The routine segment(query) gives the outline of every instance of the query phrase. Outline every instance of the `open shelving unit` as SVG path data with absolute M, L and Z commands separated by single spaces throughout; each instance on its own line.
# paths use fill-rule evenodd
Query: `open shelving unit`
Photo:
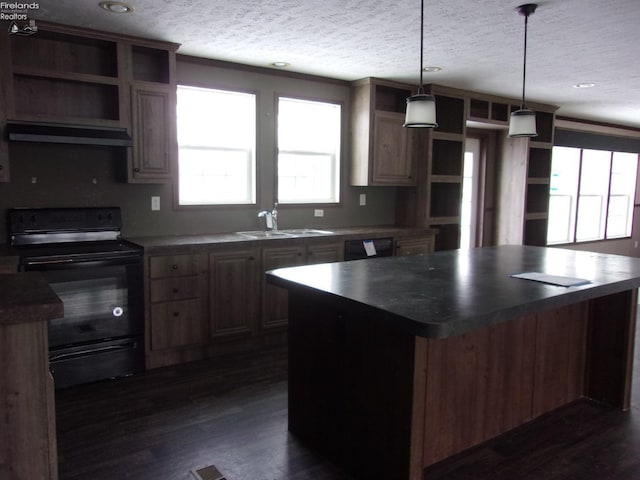
M 10 36 L 12 80 L 11 118 L 19 120 L 114 126 L 122 126 L 119 70 L 118 65 L 118 47 L 117 42 L 66 34 L 41 28 L 37 35 L 26 37 Z
M 439 230 L 435 243 L 435 250 L 455 249 L 459 247 L 460 235 L 460 204 L 462 197 L 462 190 L 465 143 L 465 136 L 466 102 L 464 97 L 452 94 L 436 86 L 430 86 L 428 92 L 435 96 L 438 126 L 431 131 L 428 136 L 430 140 L 430 169 L 428 177 L 429 200 L 428 205 L 428 226 Z
M 466 131 L 468 127 L 487 128 L 497 132 L 496 139 L 504 138 L 497 149 L 498 169 L 494 187 L 497 193 L 494 212 L 492 207 L 492 222 L 496 229 L 494 241 L 499 244 L 509 243 L 535 245 L 544 245 L 546 241 L 551 163 L 551 151 L 553 144 L 555 106 L 528 103 L 536 113 L 538 136 L 534 139 L 509 139 L 506 134 L 511 112 L 520 108 L 518 100 L 456 89 L 437 85 L 427 85 L 426 92 L 435 95 L 438 127 L 427 131 L 420 137 L 419 150 L 422 161 L 418 161 L 417 170 L 418 182 L 415 188 L 398 189 L 396 216 L 398 223 L 409 226 L 428 227 L 438 229 L 435 242 L 435 250 L 457 249 L 460 241 L 460 206 L 462 191 Z
M 43 22 L 39 22 L 37 35 L 29 36 L 5 35 L 0 40 L 0 59 L 5 67 L 1 73 L 0 106 L 0 129 L 4 130 L 8 121 L 79 125 L 94 127 L 113 127 L 126 130 L 134 140 L 134 147 L 126 150 L 127 182 L 170 183 L 173 164 L 177 153 L 174 113 L 176 98 L 175 55 L 178 45 Z M 0 145 L 0 181 L 8 181 L 8 145 L 4 140 Z

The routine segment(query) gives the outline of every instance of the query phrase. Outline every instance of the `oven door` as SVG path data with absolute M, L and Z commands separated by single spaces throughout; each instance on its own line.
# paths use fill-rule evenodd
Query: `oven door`
M 23 270 L 37 270 L 43 274 L 64 305 L 64 317 L 51 320 L 49 324 L 49 345 L 51 350 L 58 348 L 143 335 L 144 325 L 142 283 L 143 265 L 141 256 L 134 257 L 66 262 L 41 262 L 23 265 Z

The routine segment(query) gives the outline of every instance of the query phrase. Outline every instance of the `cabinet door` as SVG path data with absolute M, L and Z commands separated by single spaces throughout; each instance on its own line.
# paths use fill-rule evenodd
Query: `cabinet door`
M 432 234 L 428 236 L 412 237 L 401 237 L 396 240 L 395 253 L 396 256 L 400 256 L 420 254 L 431 253 L 434 251 L 434 238 Z
M 0 138 L 0 182 L 8 182 L 10 178 L 9 169 L 9 161 L 8 146 L 7 142 Z
M 375 111 L 375 119 L 372 178 L 371 185 L 392 185 L 407 186 L 416 184 L 414 172 L 413 151 L 412 147 L 414 136 L 412 129 L 403 128 L 404 115 L 395 112 Z
M 209 334 L 211 338 L 222 337 L 232 335 L 252 333 L 256 324 L 257 310 L 259 306 L 259 273 L 257 255 L 256 251 L 252 249 L 244 249 L 237 251 L 217 252 L 209 254 L 209 301 L 210 305 Z
M 288 299 L 287 290 L 267 284 L 264 275 L 262 275 L 262 320 L 261 324 L 262 328 L 270 328 L 286 326 L 288 321 Z M 262 272 L 278 268 L 288 267 L 306 264 L 306 249 L 302 244 L 301 246 L 279 247 L 267 247 L 262 250 Z
M 344 257 L 344 243 L 335 243 L 316 244 L 310 243 L 307 250 L 308 254 L 307 261 L 308 264 L 314 264 L 343 261 Z
M 132 123 L 134 142 L 129 180 L 133 182 L 167 182 L 171 180 L 172 162 L 172 150 L 174 149 L 175 137 L 172 118 L 172 106 L 174 102 L 173 93 L 168 87 L 160 86 L 148 86 L 142 87 L 132 86 Z
M 151 346 L 153 350 L 206 344 L 206 333 L 205 312 L 203 308 L 203 301 L 200 297 L 191 299 L 169 302 L 163 302 L 151 305 Z

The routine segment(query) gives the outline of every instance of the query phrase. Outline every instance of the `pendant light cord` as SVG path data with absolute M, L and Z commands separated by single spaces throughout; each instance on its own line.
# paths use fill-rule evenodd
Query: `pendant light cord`
M 521 109 L 525 109 L 525 96 L 526 74 L 526 67 L 527 45 L 527 34 L 528 20 L 529 14 L 525 13 L 525 21 L 524 44 L 524 50 L 523 73 L 522 96 Z
M 421 40 L 420 51 L 420 82 L 417 94 L 424 94 L 423 85 L 423 61 L 424 39 L 423 41 L 424 35 L 424 0 L 421 0 L 421 23 L 420 36 Z

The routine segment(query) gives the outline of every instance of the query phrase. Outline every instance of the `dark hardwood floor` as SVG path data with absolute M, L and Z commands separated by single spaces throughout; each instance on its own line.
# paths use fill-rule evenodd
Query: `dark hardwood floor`
M 194 363 L 152 371 L 142 376 L 75 387 L 56 392 L 60 480 L 109 480 L 118 479 L 189 480 L 191 469 L 214 464 L 231 480 L 337 480 L 350 478 L 326 460 L 307 448 L 287 432 L 287 361 L 284 352 L 272 351 Z M 427 479 L 490 479 L 494 480 L 533 479 L 640 479 L 640 348 L 636 348 L 633 406 L 629 413 L 581 400 L 471 450 L 433 466 L 424 474 Z

